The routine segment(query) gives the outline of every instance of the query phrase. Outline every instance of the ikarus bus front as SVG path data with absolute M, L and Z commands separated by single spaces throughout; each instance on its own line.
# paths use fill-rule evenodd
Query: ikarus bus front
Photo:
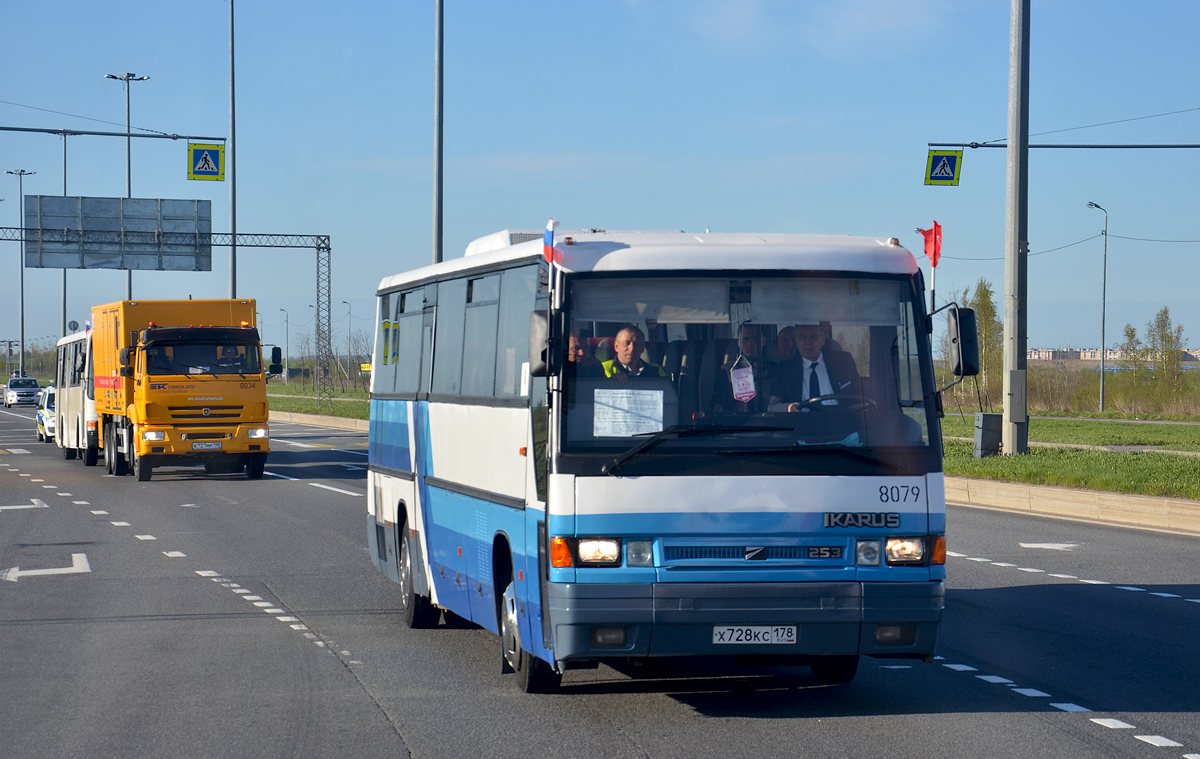
M 582 230 L 559 234 L 549 256 L 533 233 L 506 231 L 475 242 L 463 258 L 382 282 L 372 390 L 369 539 L 378 567 L 403 585 L 404 618 L 413 626 L 433 626 L 444 608 L 500 635 L 503 662 L 526 691 L 555 689 L 564 671 L 608 660 L 706 656 L 810 667 L 820 682 L 845 683 L 854 677 L 860 655 L 930 659 L 936 647 L 945 591 L 945 504 L 937 398 L 922 275 L 912 255 L 893 238 Z

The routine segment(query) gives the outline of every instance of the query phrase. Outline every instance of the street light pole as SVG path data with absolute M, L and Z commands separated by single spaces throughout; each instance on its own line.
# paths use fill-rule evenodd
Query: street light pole
M 289 368 L 290 360 L 290 340 L 289 317 L 288 313 L 285 309 L 281 308 L 279 310 L 285 312 L 285 357 L 284 372 L 285 382 L 290 382 Z
M 1107 237 L 1108 215 L 1106 210 L 1093 202 L 1088 202 L 1087 207 L 1100 210 L 1105 214 L 1103 237 L 1104 235 L 1102 273 L 1102 303 L 1101 326 L 1100 371 L 1100 385 L 1099 410 L 1103 414 L 1105 403 L 1105 356 L 1106 352 L 1105 335 L 1106 282 Z
M 352 319 L 352 308 L 348 301 L 343 300 L 342 303 L 348 306 L 347 348 L 347 373 L 349 374 L 351 370 L 351 341 Z M 355 373 L 352 379 L 352 386 L 356 389 L 357 385 L 356 381 L 357 373 Z
M 19 268 L 20 274 L 20 340 L 19 371 L 21 377 L 25 376 L 25 300 L 24 279 L 25 257 L 25 235 L 22 234 Z M 25 228 L 24 209 L 23 178 L 27 175 L 33 175 L 37 172 L 30 172 L 23 169 L 9 170 L 6 173 L 18 176 L 19 180 L 20 210 L 20 227 Z
M 131 125 L 130 94 L 132 82 L 149 80 L 149 76 L 138 77 L 135 73 L 126 72 L 119 75 L 108 74 L 104 77 L 124 82 L 127 98 L 127 198 L 132 198 L 131 179 Z M 132 301 L 132 270 L 127 268 L 127 291 L 126 298 Z

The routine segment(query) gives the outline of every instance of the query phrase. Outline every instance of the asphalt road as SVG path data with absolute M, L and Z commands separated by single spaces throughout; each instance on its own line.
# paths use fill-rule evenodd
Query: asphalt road
M 0 727 L 1 757 L 482 757 L 502 756 L 677 757 L 1200 757 L 1200 543 L 1197 539 L 959 508 L 950 513 L 950 579 L 940 658 L 935 664 L 866 659 L 849 687 L 818 687 L 806 669 L 733 668 L 686 661 L 660 667 L 569 671 L 559 695 L 523 696 L 501 671 L 498 640 L 461 622 L 426 631 L 407 631 L 397 617 L 397 588 L 373 568 L 365 548 L 365 435 L 274 423 L 272 452 L 263 481 L 186 469 L 156 470 L 150 483 L 107 476 L 34 439 L 31 408 L 0 414 L 0 574 Z

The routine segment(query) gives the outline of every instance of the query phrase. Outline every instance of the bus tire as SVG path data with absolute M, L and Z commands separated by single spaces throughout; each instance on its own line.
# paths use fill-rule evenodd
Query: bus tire
M 63 456 L 64 460 L 72 460 L 76 458 L 77 452 L 75 448 L 67 447 L 62 448 Z
M 99 452 L 97 446 L 89 446 L 83 450 L 83 464 L 88 467 L 93 467 L 97 465 Z M 72 449 L 72 456 L 69 458 L 74 458 L 74 449 Z
M 502 668 L 516 672 L 518 689 L 526 693 L 551 693 L 557 691 L 561 684 L 561 674 L 554 671 L 548 663 L 524 651 L 520 638 L 519 618 L 515 582 L 510 581 L 504 592 L 500 623 L 500 633 L 503 661 Z
M 843 656 L 827 656 L 819 657 L 809 665 L 813 674 L 820 683 L 830 685 L 840 685 L 850 683 L 856 675 L 859 663 L 859 655 L 845 655 Z
M 402 620 L 409 629 L 428 629 L 437 626 L 441 612 L 434 606 L 429 598 L 419 595 L 415 591 L 409 537 L 405 536 L 400 541 L 399 574 L 401 589 Z M 403 534 L 406 525 L 399 525 Z

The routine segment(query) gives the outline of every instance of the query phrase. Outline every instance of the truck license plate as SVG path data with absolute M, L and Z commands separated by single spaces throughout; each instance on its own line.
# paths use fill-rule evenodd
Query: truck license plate
M 777 645 L 795 644 L 797 640 L 797 626 L 714 626 L 712 633 L 712 644 L 768 644 Z
M 192 445 L 193 450 L 220 450 L 223 445 L 219 442 L 194 442 Z

